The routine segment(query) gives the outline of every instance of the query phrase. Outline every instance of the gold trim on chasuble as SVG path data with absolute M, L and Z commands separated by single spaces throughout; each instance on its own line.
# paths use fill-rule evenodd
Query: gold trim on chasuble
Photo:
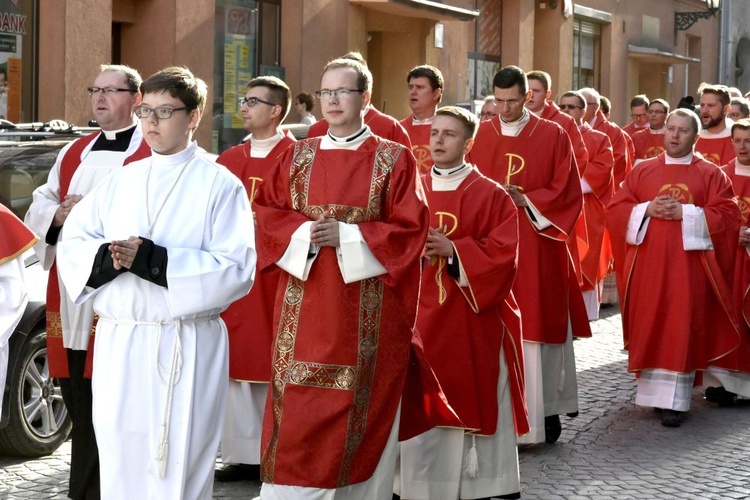
M 284 410 L 284 391 L 287 384 L 291 384 L 329 389 L 353 391 L 353 403 L 349 413 L 345 445 L 338 481 L 338 487 L 349 486 L 349 476 L 354 456 L 362 440 L 366 426 L 371 389 L 374 378 L 382 308 L 383 284 L 377 277 L 360 281 L 359 319 L 358 335 L 359 346 L 356 366 L 322 364 L 294 359 L 294 350 L 299 324 L 299 316 L 306 282 L 289 275 L 283 301 L 274 349 L 272 387 L 273 430 L 265 455 L 270 459 L 262 461 L 263 481 L 273 482 L 279 431 Z M 395 143 L 381 142 L 376 152 L 367 208 L 337 205 L 311 206 L 307 204 L 312 167 L 320 142 L 319 138 L 313 141 L 301 141 L 296 144 L 291 170 L 291 197 L 294 209 L 315 221 L 322 212 L 342 222 L 353 223 L 381 220 L 381 206 L 389 191 L 389 174 L 403 147 Z

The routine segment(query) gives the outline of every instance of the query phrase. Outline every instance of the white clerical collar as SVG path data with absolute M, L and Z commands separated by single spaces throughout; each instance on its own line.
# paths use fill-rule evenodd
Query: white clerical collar
M 320 147 L 325 150 L 336 149 L 357 150 L 372 134 L 369 126 L 365 126 L 353 134 L 346 137 L 337 137 L 332 134 L 329 129 L 328 133 L 322 137 Z
M 661 134 L 661 135 L 665 134 L 666 129 L 666 125 L 665 124 L 662 128 L 658 129 L 654 130 L 656 129 L 649 128 L 649 132 L 652 134 L 656 135 Z
M 431 170 L 432 188 L 435 191 L 451 191 L 456 189 L 461 183 L 472 171 L 470 164 L 464 163 L 459 166 L 447 169 L 441 169 L 434 165 Z
M 526 125 L 530 120 L 530 112 L 524 108 L 523 113 L 520 118 L 515 121 L 511 122 L 506 122 L 504 119 L 500 118 L 501 130 L 502 135 L 506 136 L 517 137 L 521 132 Z
M 167 166 L 176 165 L 187 162 L 202 150 L 195 141 L 192 141 L 186 148 L 176 153 L 169 155 L 163 155 L 152 150 L 152 156 L 151 156 L 153 165 L 160 166 Z
M 733 123 L 729 118 L 725 118 L 725 127 L 721 132 L 713 133 L 706 129 L 701 130 L 700 135 L 701 138 L 710 139 L 720 139 L 728 137 L 731 137 L 731 130 Z
M 256 139 L 251 133 L 250 140 L 250 156 L 257 158 L 266 158 L 267 156 L 273 149 L 284 137 L 283 132 L 279 129 L 277 133 L 266 139 Z
M 116 140 L 118 134 L 136 127 L 137 122 L 117 130 L 106 130 L 102 129 L 101 131 L 107 140 L 111 141 Z
M 692 163 L 693 159 L 693 152 L 690 152 L 685 156 L 678 158 L 671 157 L 669 154 L 665 153 L 665 163 L 669 165 L 670 164 L 688 165 Z
M 416 116 L 412 114 L 412 124 L 415 125 L 430 125 L 433 123 L 434 115 L 429 117 L 426 117 L 422 119 L 417 118 Z
M 745 165 L 740 163 L 739 160 L 735 159 L 735 173 L 740 176 L 743 176 L 750 177 L 750 165 Z

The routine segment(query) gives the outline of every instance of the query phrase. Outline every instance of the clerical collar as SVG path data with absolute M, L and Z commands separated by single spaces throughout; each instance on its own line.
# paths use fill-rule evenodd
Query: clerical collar
M 366 126 L 350 136 L 341 138 L 333 135 L 330 131 L 322 138 L 320 146 L 323 150 L 337 149 L 357 150 L 372 134 L 369 126 Z
M 434 175 L 440 176 L 446 178 L 451 176 L 463 169 L 468 165 L 466 163 L 462 163 L 462 164 L 456 167 L 449 169 L 441 169 L 434 165 L 432 169 L 433 176 Z
M 688 165 L 692 163 L 694 155 L 692 151 L 686 155 L 680 158 L 675 158 L 670 156 L 669 154 L 665 153 L 665 163 L 669 165 L 669 164 L 673 164 Z
M 649 132 L 652 134 L 656 135 L 661 134 L 661 135 L 665 134 L 666 129 L 666 125 L 665 124 L 662 128 L 658 129 L 654 130 L 656 129 L 649 128 Z
M 155 166 L 167 166 L 178 165 L 186 162 L 191 159 L 198 153 L 203 151 L 194 140 L 186 148 L 176 153 L 168 155 L 160 154 L 152 150 L 152 164 Z
M 432 116 L 421 119 L 418 118 L 414 115 L 412 115 L 412 124 L 415 125 L 430 125 L 433 123 L 434 115 Z
M 256 139 L 251 133 L 250 140 L 250 157 L 265 158 L 284 137 L 283 133 L 279 129 L 277 133 L 268 138 L 262 139 Z
M 526 125 L 530 120 L 530 112 L 524 108 L 523 113 L 517 120 L 512 122 L 508 122 L 501 118 L 500 117 L 501 131 L 502 135 L 507 136 L 517 137 L 521 132 Z
M 122 152 L 127 151 L 136 128 L 138 124 L 133 124 L 125 128 L 117 130 L 102 130 L 92 147 L 91 151 L 100 151 L 104 150 L 109 151 Z
M 739 160 L 735 159 L 735 173 L 740 176 L 750 177 L 750 165 L 745 165 L 740 163 Z

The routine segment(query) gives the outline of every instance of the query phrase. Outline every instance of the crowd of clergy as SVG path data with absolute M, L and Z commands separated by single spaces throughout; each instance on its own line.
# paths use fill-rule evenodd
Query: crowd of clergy
M 216 481 L 261 479 L 260 499 L 464 499 L 521 498 L 518 448 L 556 444 L 566 420 L 579 415 L 574 341 L 591 336 L 590 321 L 598 319 L 600 308 L 620 304 L 628 368 L 638 380 L 634 404 L 652 408 L 665 427 L 682 426 L 696 386 L 702 386 L 707 402 L 725 407 L 750 394 L 750 241 L 750 108 L 739 90 L 703 83 L 698 105 L 688 96 L 672 107 L 666 99 L 637 95 L 630 103 L 632 122 L 622 128 L 609 120 L 610 102 L 592 87 L 560 92 L 553 101 L 550 74 L 507 65 L 494 75 L 493 90 L 476 114 L 441 102 L 444 82 L 440 69 L 421 64 L 404 76 L 411 114 L 399 122 L 371 104 L 373 77 L 359 53 L 349 53 L 326 64 L 316 96 L 298 93 L 293 103 L 310 127 L 307 138 L 298 141 L 280 128 L 293 102 L 290 88 L 279 78 L 264 75 L 250 80 L 239 103 L 247 139 L 214 159 L 193 141 L 207 98 L 207 85 L 186 68 L 167 67 L 145 80 L 132 67 L 105 64 L 87 92 L 100 130 L 64 146 L 23 222 L 0 206 L 0 346 L 0 378 L 7 372 L 7 339 L 26 305 L 22 253 L 32 247 L 50 273 L 47 298 L 47 343 L 51 375 L 58 378 L 73 422 L 69 498 L 209 499 Z M 319 102 L 323 119 L 316 122 L 310 111 Z

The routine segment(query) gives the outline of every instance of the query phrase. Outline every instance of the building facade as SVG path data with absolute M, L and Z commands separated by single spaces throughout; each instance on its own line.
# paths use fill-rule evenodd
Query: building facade
M 406 75 L 415 64 L 433 64 L 441 69 L 445 77 L 444 103 L 468 103 L 492 92 L 492 77 L 499 67 L 513 63 L 527 70 L 540 69 L 553 75 L 553 98 L 570 89 L 593 85 L 613 101 L 612 119 L 623 124 L 629 120 L 628 100 L 639 92 L 675 103 L 684 95 L 695 95 L 700 81 L 719 81 L 720 47 L 727 48 L 728 36 L 736 36 L 734 76 L 750 88 L 750 69 L 744 71 L 742 64 L 750 65 L 750 41 L 733 32 L 721 38 L 721 25 L 730 23 L 725 13 L 699 22 L 684 30 L 676 30 L 675 12 L 706 10 L 704 0 L 581 0 L 328 0 L 0 0 L 0 80 L 3 67 L 4 15 L 24 15 L 26 34 L 14 34 L 23 43 L 8 47 L 7 64 L 17 110 L 14 121 L 62 119 L 82 125 L 91 118 L 86 89 L 104 62 L 126 63 L 138 69 L 145 77 L 167 65 L 185 65 L 209 84 L 210 102 L 196 137 L 204 148 L 219 152 L 243 137 L 238 103 L 248 79 L 261 74 L 280 75 L 295 93 L 317 91 L 322 67 L 328 60 L 352 50 L 359 50 L 367 60 L 375 80 L 373 104 L 399 119 L 409 115 Z M 287 122 L 299 119 L 292 110 Z

